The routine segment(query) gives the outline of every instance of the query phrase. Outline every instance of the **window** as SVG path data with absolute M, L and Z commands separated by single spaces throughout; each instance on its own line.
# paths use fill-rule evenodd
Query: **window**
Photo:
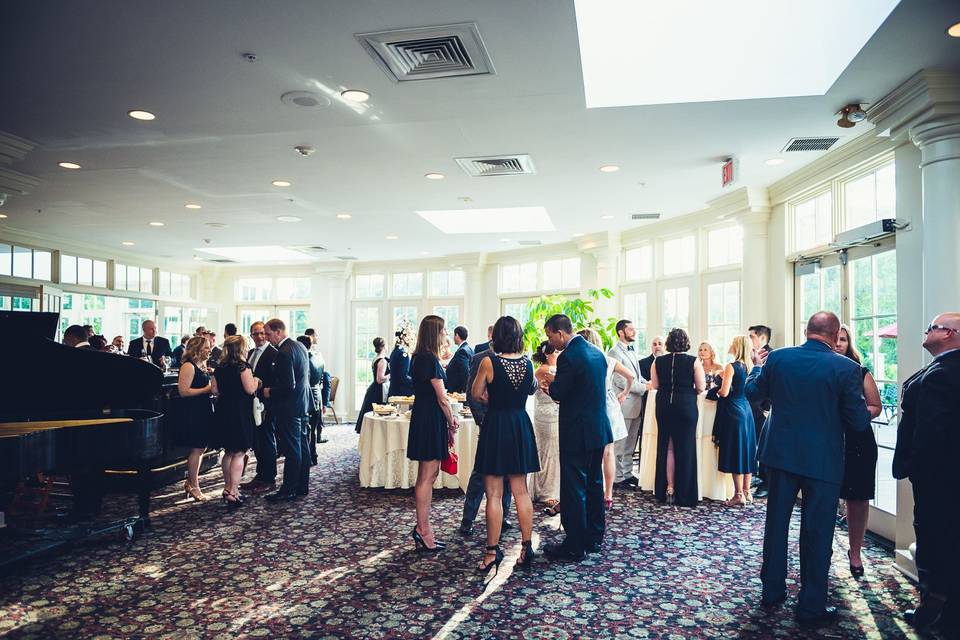
M 238 280 L 238 299 L 242 301 L 261 301 L 270 300 L 272 296 L 272 280 L 269 278 L 242 278 Z
M 173 273 L 161 270 L 158 275 L 159 285 L 158 291 L 160 296 L 167 296 L 175 298 L 182 298 L 189 297 L 189 277 L 181 274 Z
M 126 265 L 119 264 L 115 264 L 114 289 L 119 290 L 127 290 L 127 269 Z M 74 262 L 69 265 L 72 269 L 72 280 L 66 280 L 64 277 L 64 270 L 65 266 L 64 259 L 67 256 L 61 256 L 61 282 L 76 282 L 76 267 Z
M 647 330 L 647 294 L 643 292 L 624 294 L 623 299 L 624 305 L 622 318 L 632 321 L 637 333 L 636 340 L 637 345 L 642 345 L 640 350 L 643 351 L 648 343 Z
M 708 231 L 708 264 L 710 268 L 742 263 L 743 241 L 743 229 L 738 225 Z
M 794 239 L 794 250 L 800 250 L 827 245 L 833 239 L 832 222 L 832 194 L 828 191 L 806 200 L 794 206 L 793 211 Z
M 744 334 L 740 324 L 740 281 L 732 281 L 707 285 L 707 338 L 717 351 L 720 362 L 724 359 L 722 354 L 725 354 L 733 336 Z
M 295 300 L 306 300 L 310 298 L 311 294 L 311 282 L 309 277 L 280 277 L 276 279 L 276 297 L 278 301 Z
M 92 286 L 96 287 L 105 288 L 107 287 L 107 262 L 99 260 L 93 260 L 93 282 Z
M 652 278 L 653 274 L 653 254 L 651 245 L 646 245 L 636 248 L 630 249 L 625 252 L 625 278 L 628 280 L 644 280 Z
M 8 244 L 0 243 L 0 276 L 10 276 L 12 273 L 12 246 Z M 1 299 L 9 302 L 9 298 L 0 298 Z
M 529 315 L 526 302 L 505 302 L 503 305 L 503 315 L 513 317 L 519 321 L 522 326 L 525 326 L 529 319 Z M 483 341 L 478 338 L 477 341 Z
M 689 332 L 689 299 L 690 291 L 688 287 L 669 288 L 663 291 L 662 312 L 664 335 L 665 337 L 672 328 L 681 328 Z
M 500 280 L 500 292 L 507 293 L 525 291 L 535 291 L 537 288 L 537 263 L 531 262 L 527 263 L 514 265 L 505 265 L 501 267 Z
M 445 321 L 445 327 L 447 332 L 452 336 L 453 329 L 460 324 L 459 310 L 460 311 L 459 305 L 438 305 L 433 308 L 433 314 L 442 317 Z
M 364 274 L 355 276 L 355 298 L 382 298 L 385 294 L 385 287 L 384 276 L 381 274 Z
M 431 297 L 462 296 L 464 293 L 465 285 L 464 272 L 460 270 L 452 270 L 450 271 L 439 271 L 431 272 L 430 277 L 430 293 Z
M 393 327 L 394 331 L 398 330 L 403 322 L 405 321 L 412 327 L 414 332 L 417 330 L 419 317 L 417 307 L 413 305 L 408 305 L 404 306 L 395 306 L 393 309 Z
M 52 259 L 52 255 L 50 251 L 33 250 L 33 278 L 38 280 L 51 281 Z
M 696 268 L 695 239 L 692 235 L 679 238 L 665 240 L 662 247 L 663 275 L 673 275 L 693 272 Z
M 82 285 L 92 286 L 93 282 L 93 262 L 90 258 L 77 257 L 77 284 Z
M 114 289 L 139 292 L 153 293 L 153 276 L 152 269 L 120 264 L 115 264 Z
M 852 229 L 885 218 L 895 218 L 896 202 L 895 179 L 895 165 L 891 163 L 866 175 L 844 184 L 845 229 Z
M 289 335 L 294 336 L 303 335 L 308 327 L 308 309 L 304 308 L 291 308 L 277 307 L 276 314 L 284 323 L 287 328 Z
M 13 246 L 13 276 L 23 278 L 32 278 L 32 250 L 28 248 Z
M 360 409 L 366 390 L 373 380 L 372 367 L 372 362 L 375 356 L 372 343 L 373 339 L 379 335 L 379 313 L 377 307 L 355 307 L 354 379 L 354 409 Z M 358 420 L 362 420 L 362 416 L 358 416 Z
M 579 288 L 580 282 L 580 257 L 557 260 L 550 260 L 542 262 L 543 284 L 543 289 L 549 290 L 568 289 L 574 289 Z
M 843 317 L 841 309 L 841 268 L 839 264 L 827 268 L 819 269 L 811 273 L 800 276 L 799 289 L 800 299 L 799 304 L 800 314 L 798 326 L 801 332 L 800 337 L 802 342 L 802 330 L 806 325 L 808 318 L 821 309 L 834 312 L 839 317 Z
M 418 297 L 423 295 L 423 274 L 418 272 L 416 273 L 394 273 L 392 277 L 392 295 L 398 297 Z
M 140 292 L 151 293 L 153 292 L 153 284 L 152 269 L 146 268 L 140 268 L 139 270 Z

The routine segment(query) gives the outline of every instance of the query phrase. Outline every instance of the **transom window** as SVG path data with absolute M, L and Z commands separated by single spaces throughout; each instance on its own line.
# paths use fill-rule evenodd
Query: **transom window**
M 625 251 L 625 278 L 628 280 L 646 280 L 652 278 L 653 274 L 653 255 L 652 246 L 648 244 Z
M 708 266 L 711 268 L 742 263 L 743 243 L 743 228 L 737 225 L 712 230 L 708 232 Z
M 844 183 L 844 229 L 852 229 L 882 219 L 896 217 L 895 165 L 890 163 L 866 175 Z
M 543 282 L 543 289 L 549 290 L 558 289 L 575 289 L 580 287 L 580 257 L 570 258 L 544 261 L 542 264 Z
M 832 222 L 832 196 L 830 191 L 825 192 L 794 205 L 793 210 L 794 250 L 800 250 L 827 245 L 833 239 Z
M 295 300 L 305 300 L 310 298 L 311 294 L 311 281 L 309 277 L 278 277 L 276 280 L 276 299 L 280 301 Z
M 114 289 L 148 293 L 152 293 L 153 289 L 152 269 L 114 263 Z M 80 263 L 78 263 L 78 280 L 81 278 L 85 267 Z M 76 284 L 81 284 L 79 280 Z
M 67 284 L 73 284 L 105 288 L 107 287 L 107 261 L 81 257 L 60 253 L 60 283 Z
M 413 272 L 411 273 L 394 273 L 392 276 L 392 295 L 396 297 L 418 297 L 423 295 L 423 272 Z
M 696 268 L 696 241 L 693 235 L 663 241 L 662 252 L 663 274 L 668 276 L 693 272 Z
M 500 272 L 500 289 L 501 293 L 510 293 L 526 291 L 535 291 L 537 288 L 537 262 L 528 262 L 528 263 L 509 265 L 502 265 Z
M 430 295 L 433 297 L 462 296 L 464 294 L 465 284 L 464 272 L 461 270 L 452 270 L 448 271 L 434 271 L 430 273 Z
M 159 273 L 159 295 L 177 298 L 186 298 L 190 297 L 190 276 L 161 270 Z
M 237 283 L 237 296 L 240 301 L 264 301 L 271 300 L 273 295 L 273 283 L 271 278 L 240 278 Z
M 383 298 L 385 295 L 385 278 L 383 274 L 360 274 L 355 277 L 355 298 Z
M 51 281 L 51 267 L 52 257 L 49 251 L 42 250 L 0 243 L 0 275 L 47 281 Z

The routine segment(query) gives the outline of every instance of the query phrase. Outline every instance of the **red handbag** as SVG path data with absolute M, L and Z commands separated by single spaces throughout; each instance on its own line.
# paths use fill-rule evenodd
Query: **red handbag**
M 441 461 L 441 469 L 442 471 L 451 475 L 456 475 L 458 471 L 458 456 L 453 450 L 449 450 L 446 458 Z

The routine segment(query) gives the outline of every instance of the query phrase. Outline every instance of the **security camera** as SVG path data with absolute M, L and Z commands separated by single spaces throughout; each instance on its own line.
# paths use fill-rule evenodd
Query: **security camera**
M 305 145 L 300 145 L 295 147 L 294 146 L 294 150 L 301 155 L 305 157 L 312 155 L 316 151 L 313 147 Z

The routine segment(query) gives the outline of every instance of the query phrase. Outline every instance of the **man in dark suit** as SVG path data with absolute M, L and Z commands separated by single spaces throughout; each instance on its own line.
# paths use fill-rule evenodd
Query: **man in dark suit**
M 922 604 L 906 613 L 907 620 L 917 629 L 925 629 L 940 621 L 950 637 L 960 636 L 960 616 L 957 612 L 960 601 L 959 578 L 960 564 L 955 546 L 957 536 L 953 504 L 953 467 L 955 454 L 960 448 L 960 430 L 958 424 L 960 397 L 957 393 L 957 381 L 960 377 L 960 312 L 937 315 L 927 328 L 923 346 L 934 357 L 931 363 L 910 377 L 903 386 L 900 418 L 893 467 L 894 478 L 910 478 L 914 499 L 914 525 L 916 540 L 916 563 Z M 954 616 L 949 620 L 947 611 Z
M 475 355 L 480 353 L 491 348 L 493 335 L 493 325 L 489 325 L 487 331 L 487 341 L 476 345 L 474 351 Z
M 275 422 L 278 445 L 285 455 L 285 462 L 282 485 L 278 491 L 266 497 L 269 502 L 280 502 L 293 500 L 308 493 L 310 460 L 308 424 L 308 415 L 313 396 L 309 381 L 310 375 L 308 353 L 303 345 L 287 336 L 284 321 L 274 318 L 264 324 L 266 339 L 279 351 L 274 359 L 271 385 L 262 389 L 263 397 L 270 401 L 271 410 Z
M 186 344 L 189 340 L 191 336 L 182 336 L 179 345 L 173 349 L 171 356 L 171 367 L 179 367 L 182 361 L 183 355 L 185 351 Z
M 163 357 L 172 355 L 172 350 L 167 339 L 156 335 L 157 331 L 155 322 L 151 320 L 145 320 L 142 324 L 142 336 L 131 340 L 128 351 L 128 355 L 137 358 L 148 356 L 153 364 L 160 366 L 162 362 Z
M 772 335 L 772 329 L 765 325 L 753 325 L 748 328 L 748 335 L 751 341 L 752 347 L 755 352 L 769 353 L 771 351 L 770 342 Z M 757 402 L 749 402 L 753 413 L 756 435 L 758 442 L 766 419 L 766 413 L 772 408 L 768 400 Z M 758 467 L 758 473 L 754 476 L 753 481 L 756 486 L 754 494 L 758 498 L 766 497 L 768 493 L 768 488 L 765 480 L 766 474 L 764 467 L 761 463 Z
M 65 346 L 83 349 L 92 349 L 89 340 L 87 332 L 82 325 L 70 325 L 63 333 L 62 342 Z
M 664 338 L 658 335 L 653 338 L 651 342 L 651 353 L 647 356 L 639 360 L 638 364 L 640 369 L 640 373 L 644 380 L 649 381 L 654 360 L 665 353 Z M 647 403 L 648 395 L 646 393 L 642 395 L 640 432 L 642 432 L 646 407 Z
M 814 626 L 834 618 L 837 609 L 826 605 L 829 571 L 837 509 L 844 464 L 844 430 L 864 431 L 870 428 L 870 418 L 863 395 L 862 371 L 857 363 L 834 352 L 840 328 L 839 318 L 831 312 L 821 311 L 810 317 L 806 329 L 806 342 L 800 346 L 753 354 L 756 365 L 747 379 L 746 394 L 751 401 L 771 400 L 773 407 L 759 445 L 759 459 L 767 466 L 769 490 L 766 517 L 761 578 L 763 585 L 762 604 L 771 608 L 786 600 L 787 554 L 789 526 L 798 492 L 802 491 L 800 558 L 802 581 L 796 614 L 800 626 Z
M 588 553 L 599 552 L 605 530 L 602 461 L 604 446 L 613 441 L 610 422 L 606 412 L 606 382 L 607 364 L 605 354 L 574 333 L 571 321 L 567 316 L 558 313 L 547 320 L 545 330 L 549 342 L 554 349 L 563 351 L 558 359 L 556 376 L 547 375 L 542 387 L 559 405 L 559 445 L 561 472 L 560 502 L 561 506 L 561 522 L 567 535 L 562 544 L 544 545 L 544 554 L 555 559 L 580 561 Z
M 447 390 L 451 392 L 464 393 L 467 389 L 467 383 L 469 376 L 469 364 L 474 355 L 474 351 L 467 342 L 468 332 L 464 326 L 457 326 L 454 330 L 454 342 L 458 347 L 446 368 L 447 382 Z
M 261 384 L 257 394 L 265 406 L 261 424 L 256 430 L 254 445 L 254 451 L 257 462 L 256 476 L 249 482 L 243 484 L 241 487 L 256 492 L 271 490 L 275 487 L 277 468 L 277 447 L 275 426 L 269 400 L 263 399 L 263 389 L 273 386 L 273 365 L 279 351 L 267 341 L 263 322 L 254 322 L 250 328 L 250 335 L 255 347 L 247 353 L 247 361 L 252 369 L 254 377 L 260 380 Z

